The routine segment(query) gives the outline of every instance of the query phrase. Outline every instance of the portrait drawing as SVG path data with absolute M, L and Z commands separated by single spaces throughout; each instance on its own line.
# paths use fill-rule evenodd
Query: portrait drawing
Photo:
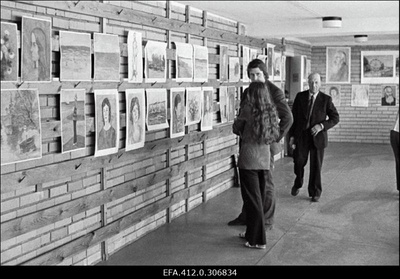
M 184 125 L 190 125 L 195 124 L 200 122 L 201 118 L 202 102 L 203 100 L 202 91 L 200 87 L 192 87 L 186 89 L 186 124 Z
M 185 125 L 185 111 L 186 113 L 184 102 L 185 92 L 185 88 L 171 88 L 170 93 L 170 109 L 171 109 L 170 113 L 171 117 L 170 132 L 170 137 L 173 138 L 185 135 L 185 131 L 184 127 Z
M 21 51 L 22 55 L 21 76 L 21 81 L 30 82 L 51 82 L 51 21 L 47 20 L 22 16 L 22 44 Z
M 17 82 L 18 80 L 19 51 L 18 50 L 17 25 L 18 24 L 13 23 L 1 22 L 1 82 Z
M 395 106 L 396 104 L 396 86 L 394 85 L 383 85 L 382 88 L 382 92 L 381 105 L 384 106 Z
M 326 60 L 327 58 L 326 67 L 326 83 L 350 83 L 351 69 L 351 47 L 327 47 L 326 54 Z
M 130 30 L 129 29 L 127 38 L 128 56 L 128 83 L 141 83 L 143 80 L 143 61 L 142 38 L 142 33 Z
M 85 105 L 85 89 L 62 89 L 60 98 L 61 130 L 61 141 L 62 153 L 73 151 L 85 148 L 86 128 Z
M 341 98 L 340 99 L 340 94 L 341 86 L 339 85 L 331 85 L 326 87 L 326 94 L 332 97 L 332 101 L 336 107 L 340 106 Z
M 204 87 L 202 88 L 203 96 L 203 107 L 202 112 L 201 127 L 201 131 L 210 130 L 212 129 L 213 119 L 213 88 L 211 87 Z
M 351 106 L 358 107 L 368 107 L 369 103 L 369 85 L 352 85 L 351 100 Z
M 143 147 L 145 142 L 145 96 L 144 89 L 126 89 L 126 144 L 125 151 L 127 151 Z
M 4 165 L 42 158 L 42 139 L 40 113 L 39 96 L 37 89 L 1 89 L 1 165 Z

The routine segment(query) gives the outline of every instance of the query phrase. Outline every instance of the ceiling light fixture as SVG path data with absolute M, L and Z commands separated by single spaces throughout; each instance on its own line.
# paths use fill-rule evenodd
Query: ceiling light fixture
M 324 29 L 325 28 L 340 28 L 342 25 L 342 18 L 337 16 L 330 16 L 328 17 L 323 17 L 322 20 Z
M 355 42 L 360 43 L 367 42 L 368 40 L 368 35 L 354 35 Z

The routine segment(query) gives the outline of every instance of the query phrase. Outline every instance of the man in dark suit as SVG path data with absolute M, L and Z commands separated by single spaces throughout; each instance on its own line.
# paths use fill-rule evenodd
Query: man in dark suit
M 271 166 L 273 166 L 274 156 L 281 151 L 281 146 L 279 142 L 286 134 L 293 122 L 293 117 L 290 108 L 287 103 L 284 95 L 281 89 L 268 80 L 269 77 L 266 64 L 261 59 L 254 59 L 248 64 L 247 71 L 248 76 L 252 82 L 259 81 L 264 82 L 267 86 L 272 100 L 277 110 L 279 119 L 280 135 L 276 142 L 275 142 L 270 145 L 271 155 Z M 268 172 L 267 190 L 265 194 L 266 198 L 264 202 L 264 210 L 266 230 L 271 229 L 274 221 L 275 203 L 275 197 L 274 188 L 271 171 Z M 238 225 L 246 225 L 246 213 L 243 206 L 242 211 L 238 217 L 227 224 L 231 226 Z M 240 106 L 241 108 L 248 93 L 248 88 L 242 93 Z
M 308 187 L 308 193 L 312 202 L 317 202 L 321 195 L 322 190 L 321 179 L 321 170 L 324 154 L 324 150 L 328 144 L 328 138 L 327 131 L 339 122 L 339 115 L 334 105 L 330 96 L 320 91 L 321 79 L 319 73 L 311 73 L 308 78 L 309 90 L 299 92 L 296 96 L 293 104 L 292 111 L 294 122 L 288 133 L 290 138 L 289 145 L 293 147 L 294 171 L 296 177 L 291 192 L 292 196 L 297 196 L 303 183 L 304 173 L 304 168 L 307 163 L 309 153 L 310 155 L 310 173 Z

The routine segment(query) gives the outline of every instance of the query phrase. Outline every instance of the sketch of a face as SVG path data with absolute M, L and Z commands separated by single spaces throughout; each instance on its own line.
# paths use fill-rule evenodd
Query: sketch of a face
M 175 113 L 178 118 L 180 118 L 182 113 L 182 104 L 180 95 L 179 94 L 175 96 L 175 103 L 174 108 L 175 106 Z
M 385 97 L 387 97 L 385 98 L 391 97 L 393 96 L 393 92 L 391 87 L 388 86 L 384 88 Z
M 131 119 L 132 123 L 137 123 L 140 117 L 140 110 L 138 98 L 134 97 L 131 102 Z
M 38 68 L 39 54 L 39 47 L 36 40 L 36 36 L 34 32 L 32 32 L 31 37 L 31 48 L 32 60 L 34 64 L 34 68 Z
M 336 87 L 332 87 L 330 90 L 330 95 L 333 97 L 338 95 L 338 89 Z
M 103 121 L 104 126 L 106 126 L 110 123 L 111 119 L 111 111 L 110 106 L 111 106 L 109 101 L 108 98 L 105 98 L 102 103 L 102 107 Z

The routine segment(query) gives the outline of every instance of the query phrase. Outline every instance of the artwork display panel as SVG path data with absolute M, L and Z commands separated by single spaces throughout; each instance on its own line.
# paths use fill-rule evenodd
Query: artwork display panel
M 184 125 L 190 125 L 194 124 L 199 123 L 201 119 L 202 107 L 202 103 L 203 99 L 201 87 L 194 87 L 190 88 L 186 88 L 186 124 Z
M 42 158 L 42 135 L 40 113 L 39 95 L 37 89 L 1 89 L 1 165 L 4 165 L 38 159 Z
M 205 46 L 193 45 L 194 65 L 194 77 L 193 81 L 196 82 L 208 82 L 209 69 L 208 62 L 209 64 L 208 55 L 208 48 Z
M 129 29 L 127 38 L 128 58 L 128 83 L 143 83 L 143 62 L 142 39 L 142 33 L 130 30 Z
M 382 89 L 381 106 L 395 106 L 396 104 L 396 90 L 397 86 L 395 85 L 384 85 L 383 84 Z
M 220 45 L 219 47 L 220 51 L 219 56 L 220 54 L 219 73 L 219 80 L 222 81 L 228 81 L 228 46 L 224 45 Z
M 239 57 L 229 57 L 229 81 L 232 82 L 236 82 L 240 80 L 240 62 Z
M 203 97 L 202 117 L 201 121 L 201 131 L 212 130 L 213 114 L 213 87 L 202 87 Z
M 166 53 L 167 43 L 160 42 L 154 41 L 147 41 L 145 48 L 145 74 L 146 82 L 165 82 L 167 74 L 167 64 Z
M 118 93 L 117 89 L 94 89 L 96 121 L 95 119 L 96 129 L 95 153 L 94 155 L 95 157 L 102 156 L 112 154 L 118 152 L 119 136 L 119 129 L 120 125 L 119 120 L 119 108 Z
M 185 88 L 171 88 L 170 93 L 170 109 L 171 109 L 170 113 L 171 117 L 170 128 L 170 138 L 174 138 L 186 135 L 185 134 L 185 114 L 186 112 L 184 103 L 185 99 Z
M 126 89 L 125 95 L 126 99 L 126 140 L 125 151 L 128 151 L 144 147 L 145 141 L 145 96 L 144 89 Z
M 273 77 L 274 75 L 274 49 L 275 45 L 271 44 L 267 44 L 267 58 L 268 56 L 267 63 L 267 71 L 269 76 Z
M 281 78 L 282 70 L 282 56 L 280 51 L 274 53 L 274 67 L 273 65 L 274 71 L 273 80 L 275 81 L 279 81 L 283 78 Z
M 232 86 L 228 86 L 227 93 L 227 121 L 229 122 L 234 120 L 235 116 L 235 91 L 236 87 Z
M 250 61 L 251 61 L 257 58 L 257 49 L 251 49 L 250 47 Z
M 326 94 L 332 97 L 332 101 L 335 106 L 337 107 L 341 105 L 341 86 L 339 85 L 331 85 L 326 87 Z
M 248 76 L 247 69 L 248 65 L 250 61 L 250 48 L 246 46 L 242 46 L 242 58 L 243 64 L 242 69 L 242 80 L 245 82 L 249 82 L 250 80 Z
M 350 83 L 351 71 L 351 47 L 327 47 L 326 54 L 326 83 Z
M 83 149 L 85 148 L 86 128 L 85 105 L 85 89 L 62 89 L 60 98 L 61 136 L 61 143 L 62 153 Z
M 92 67 L 91 62 L 91 34 L 72 32 L 64 31 L 60 31 L 60 81 L 91 81 L 91 71 Z
M 174 43 L 176 50 L 176 55 L 175 59 L 176 63 L 176 81 L 179 82 L 184 82 L 193 81 L 193 45 L 189 44 L 174 42 Z
M 226 86 L 220 86 L 219 89 L 219 99 L 220 111 L 221 123 L 226 123 L 228 120 L 228 114 L 227 116 L 228 110 L 228 101 L 227 103 L 228 97 L 228 87 Z
M 351 100 L 351 106 L 358 107 L 368 107 L 369 103 L 369 85 L 352 85 Z
M 398 56 L 398 51 L 361 51 L 361 83 L 375 84 L 384 83 L 394 83 L 398 82 L 398 78 L 396 78 L 396 66 L 398 69 L 398 60 L 396 65 L 396 56 Z
M 146 89 L 146 96 L 147 110 L 146 119 L 147 127 L 149 131 L 157 130 L 167 128 L 169 127 L 167 117 L 167 93 L 166 89 L 162 88 L 156 88 L 152 89 Z
M 22 44 L 21 51 L 22 55 L 21 76 L 21 81 L 30 82 L 51 82 L 51 65 L 52 67 L 51 58 L 51 21 L 49 20 L 35 18 L 23 16 L 22 19 Z
M 18 45 L 17 28 L 17 24 L 4 22 L 1 22 L 1 82 L 18 82 L 18 74 L 19 56 Z
M 119 69 L 120 61 L 120 53 L 119 40 L 118 35 L 103 34 L 99 33 L 94 33 L 94 81 L 105 81 L 116 82 L 120 81 Z

